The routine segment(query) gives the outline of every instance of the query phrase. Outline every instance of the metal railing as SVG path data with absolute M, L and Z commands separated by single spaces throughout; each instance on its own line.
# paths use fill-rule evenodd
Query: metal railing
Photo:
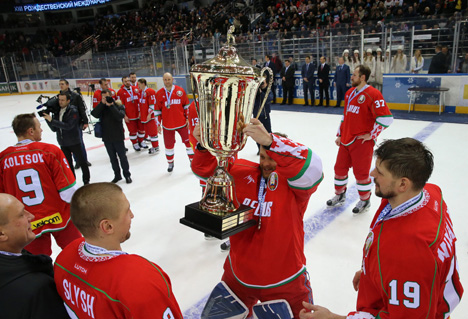
M 332 68 L 345 49 L 349 49 L 351 55 L 356 48 L 362 53 L 370 47 L 374 52 L 379 47 L 384 51 L 389 48 L 392 56 L 401 47 L 408 60 L 407 73 L 414 50 L 420 49 L 425 60 L 424 69 L 427 72 L 436 44 L 447 45 L 449 49 L 450 69 L 455 71 L 461 55 L 468 52 L 468 22 L 448 20 L 440 20 L 437 28 L 427 28 L 423 21 L 387 26 L 382 25 L 379 32 L 367 32 L 348 28 L 348 27 L 284 33 L 270 31 L 263 34 L 243 34 L 236 37 L 236 46 L 239 53 L 246 61 L 255 58 L 261 64 L 266 54 L 276 53 L 282 61 L 292 56 L 299 69 L 305 55 L 311 55 L 316 62 L 321 55 L 327 57 Z M 170 49 L 163 49 L 161 45 L 105 52 L 88 52 L 82 56 L 53 57 L 48 52 L 3 56 L 0 60 L 0 82 L 11 82 L 46 79 L 120 77 L 134 71 L 138 77 L 161 76 L 167 71 L 177 75 L 188 74 L 192 57 L 196 64 L 214 56 L 225 41 L 225 35 L 217 35 L 213 37 L 200 39 L 191 43 L 179 42 Z

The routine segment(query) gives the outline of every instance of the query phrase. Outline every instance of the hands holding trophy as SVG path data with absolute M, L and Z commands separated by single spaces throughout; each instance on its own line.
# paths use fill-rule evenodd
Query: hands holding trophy
M 233 34 L 234 25 L 228 31 L 227 44 L 223 46 L 215 57 L 203 63 L 192 66 L 191 75 L 194 95 L 198 95 L 198 109 L 200 132 L 200 144 L 216 157 L 218 164 L 213 175 L 208 180 L 202 201 L 186 206 L 185 217 L 180 220 L 183 224 L 221 239 L 228 237 L 255 224 L 252 219 L 253 213 L 250 207 L 240 205 L 236 196 L 234 181 L 227 171 L 228 160 L 243 148 L 247 140 L 247 136 L 244 131 L 245 124 L 250 122 L 253 111 L 255 99 L 259 86 L 266 78 L 265 71 L 270 73 L 269 79 L 274 79 L 271 69 L 267 68 L 259 69 L 251 66 L 237 54 L 236 48 L 230 44 L 235 42 Z M 258 114 L 262 111 L 272 84 L 271 80 L 265 97 Z

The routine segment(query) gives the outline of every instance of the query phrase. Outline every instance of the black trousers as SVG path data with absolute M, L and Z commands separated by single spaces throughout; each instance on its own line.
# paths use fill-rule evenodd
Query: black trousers
M 90 179 L 90 172 L 85 158 L 82 151 L 82 144 L 75 144 L 77 145 L 65 146 L 61 146 L 61 148 L 68 162 L 70 168 L 75 176 L 76 177 L 73 164 L 72 155 L 72 154 L 76 157 L 77 162 L 80 166 L 82 171 L 82 175 L 83 183 L 88 183 Z
M 272 133 L 271 126 L 271 122 L 270 115 L 265 113 L 264 110 L 263 110 L 258 119 L 264 126 L 268 133 Z M 260 148 L 260 146 L 257 142 L 257 146 L 259 150 Z
M 283 99 L 282 103 L 284 104 L 288 103 L 289 104 L 293 104 L 294 86 L 295 85 L 289 86 L 289 85 L 287 86 L 283 86 Z M 284 82 L 283 83 L 284 85 Z
M 313 80 L 308 82 L 303 81 L 303 87 L 305 104 L 308 104 L 308 98 L 309 92 L 311 97 L 311 101 L 310 105 L 312 106 L 316 103 L 315 102 L 314 85 Z
M 348 88 L 346 85 L 347 84 L 338 84 L 336 85 L 337 97 L 337 106 L 341 106 L 341 103 L 344 99 L 345 93 L 347 92 Z
M 328 83 L 323 83 L 323 82 L 319 84 L 320 97 L 320 101 L 319 105 L 323 105 L 323 94 L 325 91 L 326 102 L 326 106 L 329 106 L 329 90 Z
M 273 99 L 272 104 L 276 104 L 276 85 L 273 81 L 272 87 L 271 85 L 271 90 L 273 94 Z
M 88 161 L 88 159 L 86 149 L 84 143 L 83 136 L 83 132 L 81 129 L 80 132 L 81 146 L 83 154 L 86 161 L 87 163 Z M 75 156 L 75 154 L 73 154 L 73 159 L 76 161 L 74 162 L 78 162 Z
M 111 142 L 104 142 L 111 164 L 115 177 L 122 178 L 120 168 L 121 165 L 124 177 L 130 177 L 131 175 L 129 169 L 129 165 L 127 157 L 125 148 L 124 141 L 115 141 Z M 117 159 L 117 155 L 120 160 L 120 166 L 119 165 L 119 160 Z

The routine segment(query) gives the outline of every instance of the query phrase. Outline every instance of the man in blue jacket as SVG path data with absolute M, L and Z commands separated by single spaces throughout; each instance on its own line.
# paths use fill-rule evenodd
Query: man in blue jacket
M 345 94 L 351 85 L 350 80 L 350 69 L 348 65 L 344 64 L 344 58 L 339 56 L 339 63 L 336 68 L 334 79 L 334 84 L 336 91 L 337 103 L 335 107 L 340 107 L 341 103 L 344 99 Z
M 305 59 L 305 63 L 302 67 L 301 75 L 303 80 L 303 84 L 304 98 L 305 101 L 304 106 L 308 106 L 308 95 L 310 91 L 311 101 L 310 106 L 314 106 L 315 102 L 314 85 L 314 78 L 315 66 L 311 61 L 310 56 L 306 56 Z

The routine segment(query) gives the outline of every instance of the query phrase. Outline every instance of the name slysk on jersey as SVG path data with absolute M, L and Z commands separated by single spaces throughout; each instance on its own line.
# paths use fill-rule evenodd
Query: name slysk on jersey
M 187 116 L 186 111 L 189 106 L 189 101 L 185 91 L 180 87 L 176 85 L 173 85 L 172 90 L 168 91 L 165 87 L 158 90 L 156 98 L 157 102 L 155 108 L 155 115 L 160 116 L 163 128 L 170 130 L 174 130 L 185 126 L 187 121 Z
M 296 278 L 305 271 L 304 240 L 303 217 L 310 198 L 323 178 L 321 158 L 305 146 L 288 139 L 272 134 L 273 142 L 267 153 L 277 164 L 276 170 L 271 173 L 266 183 L 263 204 L 259 208 L 259 189 L 261 182 L 260 164 L 238 158 L 229 168 L 229 172 L 235 180 L 237 197 L 240 202 L 255 209 L 254 218 L 258 221 L 261 214 L 261 228 L 252 227 L 230 237 L 231 243 L 231 249 L 224 268 L 231 267 L 235 276 L 240 283 L 251 288 L 271 288 L 285 284 Z M 208 152 L 197 152 L 192 162 L 192 170 L 198 177 L 205 178 L 209 177 L 216 167 L 216 159 Z
M 102 90 L 96 90 L 93 97 L 93 110 L 100 102 L 101 104 L 102 98 Z M 112 98 L 113 97 L 115 100 L 117 95 L 114 89 L 110 88 L 107 89 L 111 91 Z
M 393 117 L 380 91 L 372 87 L 367 85 L 357 92 L 355 88 L 349 89 L 345 95 L 345 105 L 344 112 L 337 135 L 341 137 L 341 144 L 346 146 L 352 144 L 355 140 L 357 136 L 370 133 L 373 140 L 375 141 L 380 133 L 393 122 Z
M 379 214 L 389 210 L 388 200 L 384 199 L 374 217 L 363 251 L 363 259 L 357 304 L 358 312 L 350 313 L 347 319 L 368 318 L 419 318 L 446 319 L 458 304 L 463 294 L 463 288 L 460 281 L 455 250 L 456 239 L 447 207 L 439 187 L 432 184 L 426 184 L 422 192 L 413 198 L 390 211 L 389 215 Z
M 117 98 L 121 101 L 125 108 L 126 115 L 130 120 L 134 120 L 139 118 L 139 106 L 138 108 L 139 99 L 138 90 L 132 86 L 128 89 L 123 85 L 122 86 L 117 93 Z
M 150 318 L 173 319 L 182 319 L 182 314 L 173 293 L 169 277 L 158 265 L 140 256 L 132 254 L 108 255 L 96 255 L 86 249 L 84 239 L 77 239 L 66 247 L 57 257 L 54 268 L 54 277 L 58 293 L 64 301 L 72 318 L 89 319 L 111 318 L 128 319 L 143 319 Z
M 0 155 L 0 192 L 13 195 L 25 205 L 25 209 L 32 213 L 35 217 L 30 226 L 38 238 L 44 232 L 56 231 L 65 228 L 70 220 L 70 208 L 69 203 L 73 194 L 76 190 L 75 178 L 62 151 L 54 145 L 38 142 L 31 142 L 21 145 L 8 147 Z

